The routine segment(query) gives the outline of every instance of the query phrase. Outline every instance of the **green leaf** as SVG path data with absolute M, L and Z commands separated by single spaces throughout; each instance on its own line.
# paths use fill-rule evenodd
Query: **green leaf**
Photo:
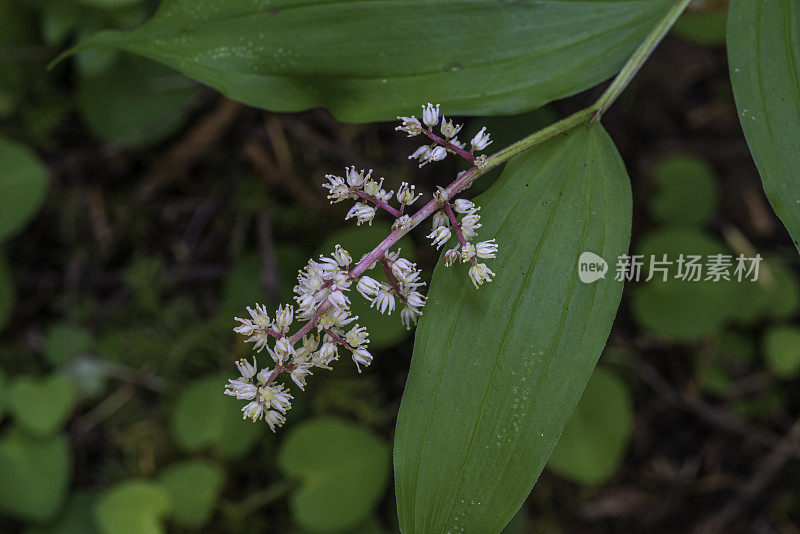
M 95 509 L 95 518 L 100 531 L 104 534 L 161 534 L 165 532 L 162 522 L 170 510 L 170 501 L 167 492 L 154 482 L 132 479 L 120 483 L 104 493 L 100 498 Z
M 0 329 L 1 331 L 11 316 L 15 302 L 15 294 L 12 276 L 7 262 L 4 255 L 0 251 Z
M 93 513 L 95 502 L 95 496 L 87 492 L 81 491 L 71 495 L 65 507 L 65 510 L 54 524 L 42 527 L 35 527 L 25 531 L 25 534 L 97 534 L 97 530 L 95 526 Z
M 48 183 L 48 170 L 35 154 L 28 147 L 9 140 L 0 139 L 0 160 L 2 164 L 0 168 L 0 243 L 20 232 L 40 208 L 44 200 Z
M 172 516 L 176 523 L 189 527 L 196 528 L 203 526 L 212 515 L 223 483 L 224 477 L 222 469 L 217 465 L 206 460 L 188 460 L 168 467 L 159 477 L 159 482 L 169 495 L 172 505 Z
M 0 509 L 18 518 L 35 521 L 46 521 L 54 517 L 60 508 L 65 495 L 70 476 L 71 460 L 68 443 L 64 436 L 54 436 L 44 440 L 31 437 L 17 428 L 13 428 L 0 439 Z
M 384 315 L 377 312 L 375 308 L 371 308 L 370 303 L 355 291 L 351 291 L 351 313 L 359 317 L 358 323 L 366 328 L 370 335 L 370 348 L 377 349 L 389 347 L 408 337 L 409 332 L 402 323 L 398 311 L 390 315 Z M 371 226 L 360 227 L 352 226 L 343 228 L 328 237 L 318 253 L 330 256 L 337 243 L 348 251 L 356 261 L 374 248 L 375 244 L 381 242 L 391 231 L 390 224 L 378 221 Z M 392 250 L 400 249 L 403 257 L 412 262 L 416 262 L 416 252 L 411 238 L 407 236 L 401 239 Z M 379 265 L 367 274 L 372 277 L 383 282 L 388 282 Z
M 193 453 L 208 447 L 224 458 L 235 458 L 246 454 L 255 444 L 258 439 L 269 432 L 267 425 L 242 420 L 241 410 L 243 403 L 224 395 L 225 385 L 231 376 L 220 374 L 211 375 L 192 382 L 183 389 L 176 401 L 173 410 L 171 424 L 172 433 L 180 447 L 186 452 Z
M 765 192 L 775 211 L 786 226 L 796 247 L 800 250 L 800 174 L 796 171 L 800 166 L 800 4 L 792 0 L 733 0 L 729 10 L 727 39 L 731 79 L 740 120 L 749 146 L 761 176 Z
M 599 367 L 591 377 L 582 396 L 548 462 L 548 467 L 557 474 L 580 484 L 591 485 L 601 484 L 614 474 L 624 458 L 633 424 L 633 409 L 631 395 L 625 383 L 611 371 Z
M 497 183 L 477 201 L 483 214 L 480 239 L 497 238 L 501 253 L 489 263 L 497 278 L 477 291 L 468 280 L 466 266 L 445 267 L 441 258 L 435 270 L 426 308 L 417 333 L 411 367 L 398 418 L 394 451 L 396 486 L 400 523 L 403 532 L 431 534 L 467 530 L 489 534 L 500 532 L 529 494 L 583 390 L 606 342 L 621 297 L 622 285 L 611 275 L 589 284 L 578 281 L 578 259 L 585 250 L 595 253 L 613 265 L 619 255 L 626 253 L 630 238 L 631 200 L 629 181 L 614 145 L 600 125 L 577 128 L 512 160 Z
M 54 323 L 47 329 L 43 345 L 43 353 L 50 363 L 57 366 L 67 363 L 75 357 L 84 356 L 92 349 L 94 341 L 90 333 L 83 328 L 66 322 L 61 323 Z
M 10 387 L 9 396 L 10 409 L 19 424 L 39 436 L 46 436 L 55 433 L 61 426 L 73 409 L 75 397 L 74 386 L 69 379 L 61 375 L 52 375 L 46 378 L 38 379 L 26 376 L 17 377 Z
M 682 14 L 673 27 L 673 32 L 683 38 L 695 43 L 708 46 L 724 46 L 726 37 L 727 10 L 722 9 L 715 11 L 700 11 L 694 12 L 688 11 Z
M 318 418 L 290 428 L 280 447 L 278 458 L 279 467 L 289 477 L 300 480 L 303 485 L 290 496 L 290 507 L 299 526 L 314 532 L 347 532 L 357 527 L 371 514 L 385 490 L 389 479 L 390 463 L 389 443 L 363 428 L 345 421 L 329 418 Z
M 88 125 L 96 136 L 104 141 L 138 147 L 157 142 L 172 134 L 185 123 L 188 117 L 189 104 L 197 89 L 192 82 L 170 69 L 152 61 L 123 54 L 111 67 L 94 74 L 82 75 L 78 96 L 79 106 Z
M 419 105 L 429 101 L 441 103 L 449 114 L 505 114 L 529 110 L 590 87 L 614 74 L 673 2 L 669 0 L 590 2 L 547 0 L 532 2 L 501 2 L 485 0 L 412 0 L 401 2 L 335 0 L 301 4 L 290 0 L 213 0 L 199 4 L 194 0 L 165 0 L 152 19 L 132 33 L 102 32 L 83 42 L 69 53 L 99 46 L 116 47 L 158 60 L 248 105 L 279 111 L 295 111 L 325 105 L 341 120 L 358 122 L 393 119 L 398 114 L 419 112 Z
M 717 208 L 717 185 L 713 170 L 705 160 L 688 154 L 675 154 L 658 162 L 655 168 L 653 178 L 658 190 L 651 203 L 651 210 L 654 218 L 660 222 L 678 225 L 702 225 L 707 223 Z
M 758 283 L 750 281 L 705 281 L 706 272 L 702 271 L 701 280 L 696 282 L 676 279 L 678 269 L 677 258 L 682 254 L 704 256 L 731 253 L 723 244 L 710 236 L 692 228 L 666 228 L 646 235 L 641 242 L 636 253 L 644 256 L 645 265 L 641 271 L 640 283 L 632 294 L 631 307 L 635 319 L 644 328 L 664 339 L 686 342 L 699 340 L 732 319 L 736 311 L 736 305 L 745 285 Z M 660 261 L 665 253 L 672 263 L 669 267 L 666 282 L 657 271 L 652 280 L 647 281 L 650 257 L 654 257 Z
M 793 326 L 773 326 L 767 332 L 764 338 L 764 351 L 769 369 L 775 376 L 785 379 L 793 379 L 800 376 L 800 328 Z

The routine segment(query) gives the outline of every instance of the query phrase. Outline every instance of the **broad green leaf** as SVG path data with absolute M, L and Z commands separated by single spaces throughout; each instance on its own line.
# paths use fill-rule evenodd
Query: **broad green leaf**
M 68 443 L 64 436 L 54 436 L 43 440 L 32 437 L 17 428 L 13 428 L 0 438 L 0 509 L 18 518 L 35 521 L 47 521 L 55 516 L 62 504 L 70 477 L 71 461 Z
M 800 328 L 793 326 L 773 326 L 767 332 L 764 338 L 764 352 L 769 369 L 774 375 L 784 379 L 794 379 L 800 375 Z
M 621 296 L 622 284 L 614 280 L 613 269 L 595 283 L 582 283 L 578 276 L 578 261 L 583 252 L 593 252 L 612 265 L 628 248 L 631 219 L 631 192 L 626 172 L 611 140 L 598 124 L 583 127 L 540 146 L 510 162 L 498 182 L 478 200 L 483 216 L 479 239 L 496 238 L 501 248 L 497 259 L 487 261 L 497 278 L 476 291 L 468 279 L 466 266 L 445 267 L 441 258 L 432 280 L 428 301 L 416 336 L 413 359 L 398 418 L 394 454 L 397 498 L 401 528 L 405 534 L 459 532 L 497 533 L 510 520 L 532 488 L 572 412 L 606 342 Z
M 332 0 L 321 2 L 242 0 L 165 0 L 151 20 L 131 33 L 103 32 L 81 43 L 73 52 L 99 46 L 117 47 L 160 61 L 248 105 L 279 111 L 294 111 L 325 105 L 340 119 L 355 122 L 393 119 L 397 114 L 418 112 L 419 105 L 429 101 L 441 103 L 449 114 L 506 114 L 532 109 L 592 86 L 614 74 L 670 6 L 673 0 L 582 2 L 554 0 L 511 2 L 480 0 L 412 0 L 401 2 Z
M 35 154 L 27 147 L 10 140 L 0 139 L 0 193 L 0 242 L 4 241 L 18 233 L 30 220 L 36 213 L 43 203 L 48 183 L 48 170 Z
M 223 394 L 228 378 L 233 378 L 233 371 L 230 375 L 218 374 L 208 376 L 189 383 L 181 392 L 175 402 L 172 414 L 171 427 L 174 438 L 180 447 L 187 452 L 192 453 L 209 447 L 221 457 L 228 458 L 239 457 L 248 452 L 259 438 L 269 432 L 267 425 L 242 420 L 241 411 L 244 403 Z
M 600 484 L 613 475 L 623 460 L 633 424 L 633 409 L 631 396 L 625 383 L 611 371 L 599 367 L 591 377 L 582 396 L 548 462 L 548 468 L 561 476 L 581 484 L 590 485 Z
M 358 323 L 366 328 L 370 335 L 370 349 L 379 349 L 391 346 L 408 337 L 409 332 L 401 321 L 399 313 L 399 306 L 392 315 L 382 315 L 353 288 L 349 295 L 352 314 L 358 316 Z M 353 225 L 342 229 L 329 236 L 317 253 L 330 256 L 337 243 L 350 252 L 353 257 L 354 261 L 358 261 L 362 256 L 370 251 L 392 231 L 389 223 L 377 222 L 371 226 L 359 227 Z M 404 237 L 392 248 L 393 252 L 399 248 L 402 256 L 412 262 L 416 262 L 416 251 L 410 237 Z M 379 265 L 366 274 L 382 282 L 387 281 Z
M 81 79 L 78 96 L 79 107 L 89 127 L 101 140 L 137 147 L 157 142 L 171 134 L 184 124 L 188 117 L 189 105 L 196 88 L 191 81 L 163 65 L 137 57 L 124 55 L 110 67 L 93 74 L 84 74 Z
M 107 491 L 100 497 L 95 510 L 95 520 L 100 531 L 104 534 L 161 534 L 165 532 L 162 522 L 170 510 L 171 505 L 168 493 L 156 483 L 143 480 L 131 479 L 120 483 Z
M 723 8 L 715 11 L 709 10 L 701 10 L 694 12 L 690 11 L 684 12 L 674 25 L 672 32 L 685 39 L 698 44 L 709 46 L 725 46 L 726 34 L 727 11 Z
M 206 460 L 188 460 L 169 467 L 160 474 L 159 482 L 169 495 L 172 505 L 172 516 L 176 523 L 189 527 L 197 528 L 203 526 L 212 515 L 224 480 L 224 473 L 219 466 Z
M 793 0 L 733 0 L 729 10 L 727 39 L 730 73 L 739 117 L 749 146 L 761 176 L 765 192 L 775 211 L 786 226 L 796 247 L 800 250 L 800 175 L 797 171 L 800 166 L 800 3 Z
M 73 384 L 67 377 L 55 374 L 48 377 L 39 379 L 27 376 L 16 377 L 9 390 L 9 407 L 17 422 L 26 429 L 39 436 L 46 436 L 55 433 L 61 426 L 73 409 L 75 397 L 75 392 Z
M 661 160 L 656 164 L 653 174 L 653 179 L 656 184 L 657 190 L 651 202 L 651 213 L 659 222 L 680 225 L 701 225 L 706 224 L 717 208 L 717 185 L 713 170 L 705 160 L 689 154 L 675 154 Z
M 300 526 L 313 532 L 338 533 L 349 532 L 367 519 L 384 493 L 389 480 L 390 462 L 390 452 L 388 443 L 369 431 L 350 422 L 329 418 L 319 418 L 291 427 L 281 443 L 278 458 L 278 465 L 287 476 L 301 481 L 300 487 L 291 494 L 290 503 L 293 515 Z

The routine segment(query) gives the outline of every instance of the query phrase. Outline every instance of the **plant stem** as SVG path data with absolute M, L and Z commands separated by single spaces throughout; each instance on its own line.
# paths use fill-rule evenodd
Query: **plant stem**
M 603 113 L 609 108 L 625 89 L 656 47 L 691 1 L 692 0 L 678 0 L 653 29 L 644 41 L 629 59 L 609 87 L 591 108 L 594 112 L 593 121 L 599 120 Z
M 386 211 L 396 218 L 399 218 L 403 214 L 398 210 L 389 205 L 385 202 L 362 191 L 355 189 L 351 189 L 351 192 L 363 199 L 373 203 L 378 207 Z

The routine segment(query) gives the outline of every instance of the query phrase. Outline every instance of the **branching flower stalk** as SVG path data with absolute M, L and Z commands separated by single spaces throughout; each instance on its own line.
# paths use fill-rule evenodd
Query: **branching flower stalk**
M 396 128 L 411 137 L 423 135 L 430 141 L 413 152 L 409 159 L 416 159 L 420 166 L 443 159 L 449 154 L 460 156 L 473 165 L 459 174 L 453 182 L 435 192 L 432 199 L 410 216 L 404 210 L 419 199 L 412 185 L 403 182 L 396 194 L 383 188 L 383 179 L 372 180 L 372 172 L 357 171 L 354 166 L 346 169 L 345 177 L 326 175 L 329 198 L 333 203 L 351 199 L 357 201 L 345 218 L 356 218 L 356 224 L 371 224 L 380 209 L 395 218 L 390 234 L 351 268 L 352 256 L 338 244 L 331 256 L 312 260 L 299 274 L 296 292 L 297 313 L 292 305 L 279 307 L 272 321 L 263 305 L 247 308 L 250 318 L 236 318 L 240 324 L 233 330 L 245 336 L 260 353 L 265 347 L 276 365 L 258 370 L 254 356 L 252 364 L 242 358 L 236 364 L 240 377 L 228 381 L 224 393 L 249 402 L 242 408 L 243 416 L 256 421 L 263 418 L 273 431 L 283 424 L 293 396 L 283 384 L 275 383 L 280 374 L 287 374 L 302 390 L 313 368 L 329 369 L 332 362 L 338 360 L 340 347 L 348 351 L 359 371 L 372 362 L 366 329 L 353 322 L 359 318 L 350 314 L 348 292 L 354 282 L 358 292 L 381 313 L 393 313 L 398 299 L 402 305 L 401 319 L 408 329 L 416 322 L 425 304 L 425 297 L 417 290 L 423 286 L 416 265 L 390 250 L 402 237 L 429 217 L 433 217 L 432 231 L 428 236 L 437 248 L 444 246 L 454 235 L 459 245 L 445 252 L 445 266 L 459 262 L 470 262 L 469 276 L 476 288 L 492 279 L 495 273 L 477 259 L 494 258 L 499 249 L 495 240 L 472 243 L 480 226 L 479 207 L 469 200 L 454 198 L 482 175 L 520 153 L 577 127 L 597 122 L 623 91 L 690 1 L 678 0 L 631 57 L 596 103 L 522 139 L 489 156 L 475 155 L 493 142 L 484 127 L 470 140 L 470 149 L 456 137 L 463 127 L 440 116 L 439 104 L 423 106 L 421 121 L 415 117 L 397 117 L 403 122 Z M 364 274 L 379 263 L 388 283 L 382 283 Z M 295 319 L 306 322 L 293 335 L 288 332 Z M 394 196 L 398 200 L 399 209 L 388 204 Z M 441 136 L 433 130 L 438 126 Z

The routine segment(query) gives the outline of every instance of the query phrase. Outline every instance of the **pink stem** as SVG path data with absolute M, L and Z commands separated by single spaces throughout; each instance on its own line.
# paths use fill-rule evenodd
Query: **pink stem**
M 426 136 L 436 143 L 442 146 L 464 158 L 471 162 L 475 161 L 475 156 L 461 148 L 454 145 L 445 139 L 442 138 L 433 133 L 434 132 L 430 129 L 423 132 Z
M 398 210 L 392 207 L 385 202 L 366 193 L 362 191 L 355 189 L 351 189 L 351 193 L 355 194 L 361 198 L 373 203 L 378 207 L 383 209 L 398 219 L 403 214 Z
M 324 332 L 329 336 L 337 343 L 341 344 L 347 349 L 352 351 L 353 349 L 345 340 L 335 333 L 328 329 L 323 329 Z
M 461 246 L 465 246 L 467 243 L 464 237 L 460 226 L 449 202 L 450 201 L 443 203 L 443 208 L 449 219 L 452 227 L 454 231 Z

